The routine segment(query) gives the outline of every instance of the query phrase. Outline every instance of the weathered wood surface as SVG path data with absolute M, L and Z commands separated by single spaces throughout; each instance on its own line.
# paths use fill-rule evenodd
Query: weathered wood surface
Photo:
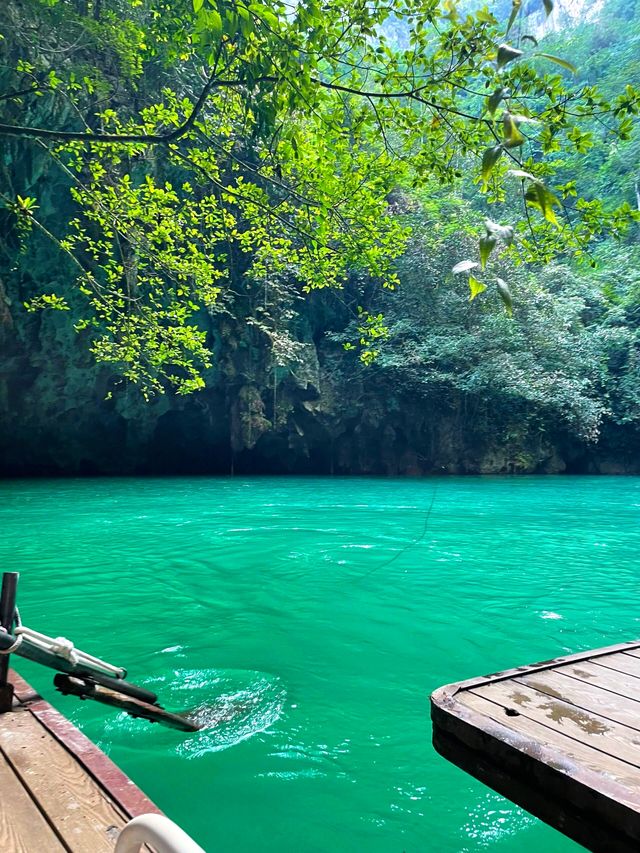
M 27 853 L 36 849 L 53 853 L 68 850 L 62 844 L 31 798 L 26 789 L 17 781 L 12 768 L 3 755 L 0 760 L 0 850 L 16 853 Z
M 90 741 L 13 672 L 10 677 L 16 688 L 16 698 L 13 710 L 0 716 L 0 850 L 14 853 L 112 853 L 119 831 L 132 816 L 159 811 L 130 780 Z
M 640 641 L 599 649 L 449 685 L 435 692 L 431 700 L 434 746 L 445 757 L 593 851 L 640 851 Z

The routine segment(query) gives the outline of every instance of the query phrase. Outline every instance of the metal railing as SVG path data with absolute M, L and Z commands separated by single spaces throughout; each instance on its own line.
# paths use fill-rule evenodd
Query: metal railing
M 139 853 L 141 846 L 148 843 L 159 853 L 205 853 L 205 851 L 178 826 L 172 821 L 164 816 L 156 814 L 145 814 L 132 819 L 123 829 L 118 838 L 114 853 Z

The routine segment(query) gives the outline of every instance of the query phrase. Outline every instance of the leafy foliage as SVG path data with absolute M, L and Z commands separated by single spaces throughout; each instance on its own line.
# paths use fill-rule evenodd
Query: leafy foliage
M 483 270 L 498 249 L 527 261 L 547 259 L 569 247 L 584 253 L 591 239 L 609 229 L 621 232 L 633 213 L 629 205 L 614 210 L 553 188 L 554 175 L 566 166 L 559 154 L 569 145 L 581 154 L 591 146 L 595 116 L 610 140 L 626 138 L 640 95 L 630 83 L 622 95 L 608 96 L 547 69 L 550 62 L 571 73 L 571 63 L 523 42 L 513 44 L 512 27 L 522 9 L 514 2 L 505 28 L 486 7 L 469 14 L 454 2 L 400 0 L 337 4 L 305 0 L 292 11 L 282 2 L 97 0 L 65 3 L 54 0 L 24 0 L 36 27 L 9 30 L 18 9 L 10 2 L 3 19 L 12 37 L 1 42 L 5 65 L 1 135 L 47 154 L 69 183 L 78 213 L 69 224 L 50 227 L 35 216 L 37 200 L 25 211 L 13 186 L 1 195 L 25 235 L 47 235 L 75 268 L 86 309 L 76 326 L 89 334 L 94 354 L 151 395 L 170 385 L 183 394 L 202 387 L 212 354 L 201 317 L 225 311 L 233 294 L 256 292 L 268 282 L 307 291 L 340 287 L 355 270 L 392 290 L 398 285 L 396 264 L 409 238 L 408 222 L 394 215 L 387 198 L 397 186 L 428 194 L 436 184 L 452 186 L 473 168 L 489 203 L 504 204 L 513 216 L 520 182 L 525 215 L 516 227 L 491 223 L 478 246 Z M 386 334 L 383 319 L 363 311 L 355 332 L 363 361 L 371 362 Z M 509 311 L 512 303 L 509 284 L 497 276 L 495 289 Z M 39 114 L 50 113 L 48 126 L 28 123 L 37 102 Z M 402 23 L 404 47 L 393 33 L 396 20 Z M 474 277 L 473 298 L 484 289 Z
M 514 295 L 501 277 L 484 302 L 474 297 L 485 285 L 470 275 L 471 301 L 446 283 L 449 276 L 445 260 L 462 244 L 471 240 L 462 233 L 452 236 L 439 234 L 436 223 L 416 217 L 413 237 L 400 265 L 402 287 L 396 297 L 383 299 L 389 337 L 381 343 L 376 366 L 375 386 L 394 388 L 394 393 L 423 400 L 426 409 L 436 401 L 438 407 L 460 412 L 463 428 L 480 440 L 482 435 L 498 434 L 518 442 L 542 440 L 545 435 L 565 432 L 586 441 L 596 441 L 606 418 L 613 416 L 607 391 L 621 383 L 625 395 L 637 368 L 637 357 L 631 357 L 635 367 L 628 374 L 629 348 L 634 349 L 628 331 L 619 326 L 612 330 L 614 311 L 594 280 L 587 282 L 565 265 L 552 265 L 534 275 L 503 262 L 499 272 L 513 281 Z M 495 308 L 501 299 L 510 313 L 516 293 L 519 298 L 512 319 Z M 622 348 L 627 355 L 613 355 Z

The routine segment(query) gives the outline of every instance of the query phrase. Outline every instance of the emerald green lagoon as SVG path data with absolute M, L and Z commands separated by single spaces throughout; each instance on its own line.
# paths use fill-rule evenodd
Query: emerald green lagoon
M 19 602 L 24 623 L 39 630 L 71 638 L 79 647 L 128 668 L 130 680 L 151 686 L 173 708 L 234 706 L 238 717 L 216 728 L 189 736 L 125 717 L 97 705 L 59 696 L 52 688 L 52 673 L 14 659 L 19 671 L 105 751 L 169 815 L 209 851 L 301 853 L 375 853 L 485 851 L 500 853 L 568 853 L 579 848 L 440 758 L 431 747 L 428 695 L 442 684 L 562 654 L 639 637 L 640 478 L 520 477 L 427 479 L 267 478 L 109 479 L 8 481 L 0 484 L 1 569 L 21 571 Z

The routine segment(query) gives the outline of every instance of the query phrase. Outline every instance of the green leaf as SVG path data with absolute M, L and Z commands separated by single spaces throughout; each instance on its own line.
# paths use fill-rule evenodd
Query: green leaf
M 574 74 L 577 74 L 577 69 L 575 65 L 568 61 L 559 57 L 549 54 L 543 53 L 534 54 L 538 57 L 546 59 L 555 63 L 568 70 Z
M 537 180 L 534 175 L 526 171 L 518 169 L 509 169 L 506 174 L 513 177 L 519 178 L 522 180 L 530 180 L 535 181 Z
M 476 262 L 468 260 L 464 260 L 455 265 L 452 269 L 452 272 L 454 275 L 469 271 L 471 269 L 477 268 L 480 265 Z
M 479 248 L 481 267 L 484 270 L 489 257 L 496 245 L 497 241 L 496 237 L 491 234 L 488 234 L 479 240 Z
M 481 172 L 481 176 L 483 184 L 483 188 L 486 189 L 490 176 L 503 151 L 502 145 L 498 145 L 485 150 L 482 160 Z
M 199 12 L 203 5 L 204 0 L 193 0 L 193 8 L 195 13 Z
M 490 114 L 493 116 L 501 101 L 509 95 L 509 90 L 504 87 L 498 87 L 487 99 L 487 108 Z
M 499 45 L 497 55 L 497 65 L 498 69 L 519 58 L 523 55 L 523 51 L 517 49 L 505 43 Z
M 23 197 L 18 194 L 16 197 L 17 201 L 16 207 L 23 212 L 29 212 L 34 210 L 38 208 L 35 198 L 27 196 L 28 197 Z
M 469 284 L 470 292 L 469 301 L 473 301 L 478 295 L 487 289 L 487 286 L 472 275 L 469 275 Z
M 498 23 L 497 19 L 489 12 L 485 9 L 480 9 L 476 14 L 476 18 L 479 22 L 488 23 L 494 25 Z
M 222 19 L 218 11 L 214 9 L 208 10 L 207 19 L 207 23 L 212 33 L 216 38 L 221 35 L 223 30 Z
M 278 30 L 280 25 L 279 19 L 266 5 L 250 4 L 249 9 L 253 12 L 270 28 L 274 30 Z
M 504 138 L 502 143 L 504 147 L 508 149 L 522 146 L 526 140 L 524 136 L 518 128 L 518 118 L 507 112 L 503 117 Z
M 559 225 L 558 220 L 553 209 L 554 206 L 561 206 L 559 201 L 540 181 L 535 181 L 530 185 L 525 194 L 526 203 L 540 210 L 546 220 L 557 227 Z
M 504 304 L 507 315 L 511 317 L 513 313 L 513 302 L 512 295 L 507 283 L 503 279 L 498 277 L 496 280 L 498 292 Z
M 507 27 L 506 34 L 508 34 L 514 22 L 517 17 L 522 5 L 522 0 L 513 0 L 512 4 L 512 8 Z
M 443 17 L 448 18 L 453 22 L 458 19 L 457 0 L 444 0 L 443 6 L 446 13 Z
M 240 30 L 244 36 L 249 36 L 254 30 L 254 22 L 251 13 L 248 8 L 240 4 L 235 6 L 235 11 L 239 19 Z

